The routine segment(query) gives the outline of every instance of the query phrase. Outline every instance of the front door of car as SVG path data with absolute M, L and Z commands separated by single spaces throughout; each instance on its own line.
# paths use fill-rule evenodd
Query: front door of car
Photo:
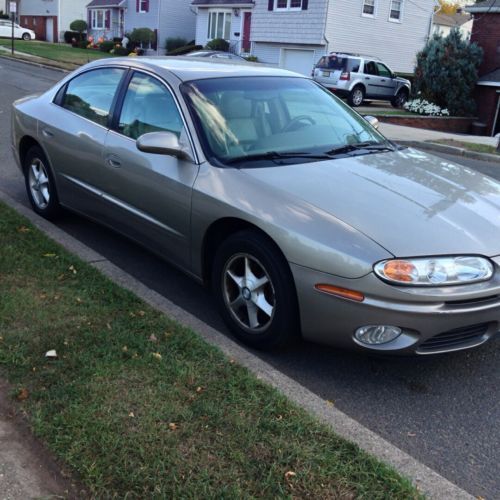
M 387 97 L 394 96 L 396 88 L 396 81 L 393 77 L 392 71 L 386 66 L 383 63 L 377 62 L 376 63 L 379 79 L 380 91 L 382 95 Z
M 118 105 L 113 126 L 106 139 L 104 155 L 105 167 L 102 186 L 110 211 L 116 215 L 115 227 L 186 269 L 190 267 L 190 229 L 192 188 L 198 172 L 198 166 L 195 162 L 167 155 L 140 152 L 135 141 L 145 133 L 164 131 L 173 132 L 186 149 L 192 152 L 184 122 L 172 92 L 162 81 L 151 75 L 136 71 L 132 74 L 122 101 Z
M 103 150 L 108 130 L 108 122 L 113 102 L 121 81 L 127 71 L 123 68 L 100 68 L 81 73 L 67 83 L 57 94 L 53 104 L 39 120 L 39 140 L 47 153 L 55 175 L 59 198 L 62 204 L 96 218 L 102 219 L 104 213 L 100 191 L 101 178 L 104 167 Z

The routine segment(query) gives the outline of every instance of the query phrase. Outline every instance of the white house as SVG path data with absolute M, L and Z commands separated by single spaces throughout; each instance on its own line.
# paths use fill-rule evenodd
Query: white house
M 37 40 L 45 40 L 50 42 L 63 41 L 64 32 L 69 30 L 70 23 L 77 19 L 86 19 L 86 5 L 89 0 L 20 0 L 18 10 L 18 18 L 21 25 L 31 29 L 36 33 Z
M 405 73 L 413 72 L 416 53 L 425 45 L 431 31 L 435 0 L 195 0 L 191 2 L 197 10 L 196 43 L 204 46 L 210 39 L 221 37 L 229 41 L 231 51 L 239 53 L 250 53 L 258 57 L 259 61 L 294 70 L 309 75 L 313 64 L 326 52 L 337 51 L 367 54 L 380 57 L 395 71 Z
M 441 13 L 437 13 L 434 15 L 433 26 L 433 33 L 436 33 L 446 37 L 453 28 L 458 28 L 465 40 L 469 40 L 471 35 L 473 22 L 472 15 L 463 13 L 447 14 Z
M 194 10 L 191 5 L 191 0 L 92 0 L 89 4 L 87 0 L 87 21 L 89 25 L 89 31 L 93 36 L 108 39 L 120 37 L 136 28 L 149 28 L 157 34 L 159 51 L 164 53 L 167 38 L 176 37 L 181 37 L 189 41 L 194 39 L 196 22 Z

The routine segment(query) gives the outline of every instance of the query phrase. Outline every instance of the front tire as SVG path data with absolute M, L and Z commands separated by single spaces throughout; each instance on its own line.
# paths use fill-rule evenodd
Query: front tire
M 234 335 L 245 344 L 258 349 L 267 350 L 283 346 L 290 343 L 297 337 L 299 320 L 298 307 L 294 282 L 288 264 L 277 248 L 264 235 L 252 230 L 245 230 L 234 234 L 224 241 L 216 252 L 212 270 L 212 289 L 222 317 Z
M 61 210 L 58 199 L 53 175 L 48 160 L 43 151 L 39 146 L 33 146 L 27 153 L 23 164 L 25 175 L 25 185 L 29 200 L 35 212 L 45 218 L 50 219 L 54 219 L 59 215 Z
M 360 106 L 363 102 L 365 94 L 363 87 L 358 85 L 359 86 L 354 87 L 348 96 L 348 102 L 351 107 L 356 107 Z
M 409 94 L 408 91 L 404 90 L 400 90 L 396 95 L 391 101 L 392 106 L 396 108 L 403 108 L 404 104 L 408 101 Z
M 31 35 L 29 33 L 25 33 L 22 35 L 22 39 L 25 41 L 30 41 L 31 39 Z

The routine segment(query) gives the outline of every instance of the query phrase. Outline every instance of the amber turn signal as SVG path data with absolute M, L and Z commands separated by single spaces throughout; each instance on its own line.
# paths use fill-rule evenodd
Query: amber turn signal
M 322 292 L 339 297 L 355 301 L 360 302 L 364 301 L 365 297 L 361 292 L 334 286 L 326 284 L 316 284 L 315 289 Z

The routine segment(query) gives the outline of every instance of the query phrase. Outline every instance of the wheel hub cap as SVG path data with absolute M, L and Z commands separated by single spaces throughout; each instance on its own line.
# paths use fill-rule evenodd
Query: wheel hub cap
M 241 291 L 243 298 L 248 301 L 249 300 L 251 299 L 251 292 L 248 287 L 243 287 Z

